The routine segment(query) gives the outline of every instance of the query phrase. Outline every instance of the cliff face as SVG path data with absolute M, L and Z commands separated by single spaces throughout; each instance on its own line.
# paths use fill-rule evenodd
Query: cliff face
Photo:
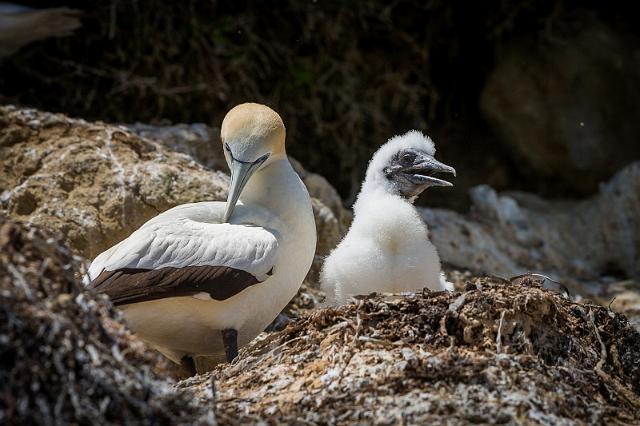
M 91 258 L 127 236 L 149 218 L 177 204 L 195 201 L 225 199 L 228 179 L 223 173 L 208 171 L 186 156 L 170 152 L 157 145 L 130 132 L 123 127 L 70 119 L 62 115 L 2 106 L 0 110 L 0 122 L 4 130 L 0 138 L 0 207 L 13 217 L 64 235 L 78 254 Z

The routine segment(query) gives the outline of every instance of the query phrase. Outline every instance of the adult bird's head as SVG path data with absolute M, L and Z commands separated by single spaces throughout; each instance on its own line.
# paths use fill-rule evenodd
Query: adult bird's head
M 228 221 L 245 186 L 255 172 L 266 166 L 277 157 L 285 154 L 285 128 L 281 117 L 269 107 L 254 103 L 243 103 L 230 110 L 224 118 L 221 128 L 221 138 L 226 160 L 229 166 L 231 174 L 231 180 L 224 219 L 224 222 Z
M 431 186 L 453 186 L 451 182 L 435 177 L 439 173 L 448 173 L 456 175 L 455 169 L 434 159 L 435 147 L 431 139 L 418 131 L 413 130 L 402 135 L 393 137 L 375 153 L 369 165 L 364 186 L 372 186 L 402 197 L 412 201 L 426 189 Z

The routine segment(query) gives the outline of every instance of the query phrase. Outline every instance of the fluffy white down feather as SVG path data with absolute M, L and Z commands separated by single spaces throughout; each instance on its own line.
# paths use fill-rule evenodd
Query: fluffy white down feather
M 382 171 L 396 152 L 406 148 L 418 148 L 432 155 L 436 150 L 431 140 L 416 130 L 403 135 L 392 138 L 375 153 L 368 167 L 366 178 L 354 207 L 354 220 L 346 236 L 325 261 L 321 275 L 321 285 L 327 296 L 325 303 L 329 305 L 340 305 L 349 301 L 350 296 L 375 292 L 392 292 L 415 291 L 427 288 L 434 290 L 452 289 L 452 285 L 445 280 L 441 270 L 440 260 L 436 249 L 429 239 L 428 228 L 411 202 L 391 192 Z

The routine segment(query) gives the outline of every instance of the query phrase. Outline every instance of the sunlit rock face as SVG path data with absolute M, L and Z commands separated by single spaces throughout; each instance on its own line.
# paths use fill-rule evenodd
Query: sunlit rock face
M 640 130 L 640 106 L 637 101 L 640 96 L 640 56 L 636 55 L 637 41 L 621 29 L 610 27 L 591 15 L 585 14 L 576 17 L 566 17 L 555 19 L 549 31 L 509 44 L 499 51 L 495 68 L 487 80 L 481 98 L 480 106 L 483 114 L 501 140 L 518 161 L 517 167 L 533 179 L 554 179 L 569 189 L 587 194 L 595 192 L 599 183 L 633 160 L 640 158 L 640 144 L 636 141 Z
M 1 107 L 0 112 L 1 127 L 5 129 L 0 136 L 0 208 L 14 218 L 58 232 L 65 236 L 77 253 L 90 258 L 121 240 L 147 220 L 160 212 L 181 203 L 208 200 L 223 200 L 226 196 L 227 176 L 221 172 L 212 172 L 184 155 L 172 152 L 131 132 L 124 127 L 71 119 L 63 115 L 44 113 L 35 110 Z

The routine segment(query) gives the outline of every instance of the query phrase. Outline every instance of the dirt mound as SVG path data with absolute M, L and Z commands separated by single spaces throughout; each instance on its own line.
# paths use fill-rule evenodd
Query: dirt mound
M 341 308 L 319 310 L 283 330 L 247 347 L 233 365 L 220 367 L 212 373 L 217 385 L 216 405 L 218 412 L 242 422 L 265 420 L 338 424 L 361 422 L 422 424 L 445 420 L 452 424 L 475 422 L 492 423 L 521 422 L 539 424 L 565 424 L 580 421 L 590 423 L 617 422 L 628 423 L 640 421 L 640 336 L 623 316 L 600 306 L 573 303 L 527 277 L 519 284 L 488 278 L 469 280 L 463 293 L 427 292 L 413 295 L 368 297 Z M 209 374 L 181 382 L 178 387 L 197 390 L 204 401 L 212 399 Z
M 105 298 L 86 291 L 74 279 L 75 262 L 68 249 L 58 241 L 35 229 L 28 229 L 0 217 L 0 424 L 144 424 L 148 423 L 173 424 L 180 422 L 190 423 L 206 415 L 206 409 L 195 405 L 188 393 L 177 393 L 171 388 L 172 382 L 155 378 L 151 368 L 157 360 L 153 354 L 145 351 L 119 320 L 119 315 Z

